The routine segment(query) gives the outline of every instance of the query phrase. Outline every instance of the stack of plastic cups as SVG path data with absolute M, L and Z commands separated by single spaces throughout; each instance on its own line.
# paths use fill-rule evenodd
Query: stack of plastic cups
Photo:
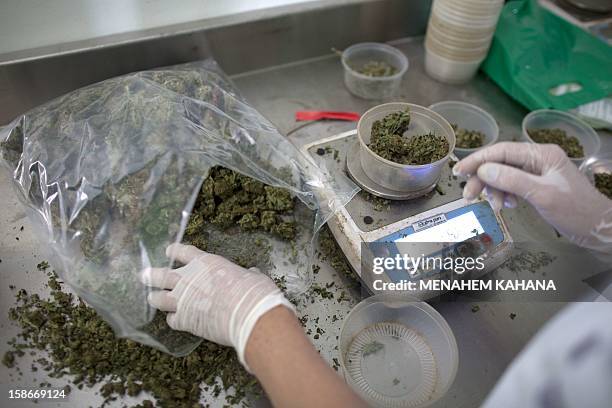
M 487 55 L 499 16 L 504 3 L 504 0 L 434 0 L 428 25 L 425 43 L 425 67 L 428 74 L 435 79 L 445 83 L 458 84 L 467 82 L 472 78 Z

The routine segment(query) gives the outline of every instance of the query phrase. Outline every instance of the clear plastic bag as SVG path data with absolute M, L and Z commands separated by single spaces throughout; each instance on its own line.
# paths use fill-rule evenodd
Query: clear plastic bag
M 26 205 L 33 223 L 48 241 L 54 262 L 61 277 L 111 324 L 119 336 L 128 337 L 176 355 L 186 354 L 199 344 L 199 339 L 184 333 L 172 332 L 146 301 L 149 289 L 140 283 L 138 275 L 144 267 L 171 265 L 164 252 L 168 244 L 182 240 L 189 217 L 203 182 L 216 166 L 221 166 L 269 185 L 287 189 L 298 201 L 290 216 L 298 228 L 295 240 L 285 241 L 258 231 L 226 230 L 207 223 L 200 228 L 210 244 L 209 250 L 233 258 L 251 254 L 260 269 L 283 282 L 290 294 L 302 293 L 309 286 L 313 235 L 332 213 L 349 201 L 356 192 L 355 185 L 342 175 L 332 178 L 302 154 L 277 129 L 242 98 L 213 60 L 200 62 L 135 73 L 107 80 L 69 93 L 28 112 L 0 130 L 2 161 L 11 171 L 20 198 Z

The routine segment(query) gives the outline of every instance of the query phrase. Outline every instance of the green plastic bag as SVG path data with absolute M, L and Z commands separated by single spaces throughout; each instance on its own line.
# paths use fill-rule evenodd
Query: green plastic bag
M 483 70 L 507 93 L 530 110 L 549 108 L 568 110 L 612 95 L 612 47 L 595 37 L 539 6 L 536 0 L 519 0 L 507 2 L 500 17 L 489 54 L 482 66 Z

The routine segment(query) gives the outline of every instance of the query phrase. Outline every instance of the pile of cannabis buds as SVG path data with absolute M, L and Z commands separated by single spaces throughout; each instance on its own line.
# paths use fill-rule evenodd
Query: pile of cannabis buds
M 450 124 L 455 132 L 456 140 L 456 147 L 461 148 L 465 148 L 469 149 L 478 148 L 484 145 L 485 139 L 485 134 L 479 131 L 459 128 L 457 124 Z
M 400 164 L 409 165 L 420 165 L 432 163 L 443 158 L 448 154 L 449 148 L 448 141 L 443 136 L 439 136 L 432 133 L 407 137 L 403 134 L 408 130 L 410 123 L 410 114 L 408 109 L 386 115 L 383 119 L 375 121 L 372 126 L 369 148 L 379 156 L 386 159 Z
M 596 173 L 594 176 L 595 187 L 603 194 L 607 196 L 608 198 L 612 199 L 612 173 Z
M 46 299 L 21 289 L 16 294 L 17 305 L 9 310 L 9 318 L 20 326 L 22 332 L 8 343 L 13 348 L 3 356 L 2 363 L 8 367 L 15 367 L 17 359 L 29 351 L 34 355 L 36 350 L 47 351 L 50 359 L 38 358 L 32 366 L 33 372 L 41 368 L 52 378 L 70 377 L 72 384 L 63 388 L 68 394 L 73 386 L 80 389 L 103 383 L 100 393 L 105 399 L 103 406 L 123 396 L 137 396 L 143 391 L 151 394 L 157 402 L 146 400 L 136 407 L 170 406 L 175 407 L 201 407 L 200 400 L 203 388 L 217 398 L 225 390 L 227 404 L 245 403 L 246 395 L 261 395 L 261 389 L 256 379 L 246 372 L 239 362 L 233 349 L 205 341 L 194 351 L 185 357 L 175 357 L 127 339 L 116 338 L 112 329 L 94 310 L 79 299 L 63 291 L 55 273 L 47 272 L 50 297 Z M 209 222 L 228 227 L 232 226 L 250 230 L 259 229 L 287 240 L 293 239 L 296 233 L 294 224 L 282 220 L 281 215 L 292 211 L 295 201 L 287 191 L 265 185 L 258 181 L 226 169 L 218 167 L 213 169 L 203 184 L 186 230 L 186 241 L 197 246 L 206 246 L 206 240 L 200 240 L 197 232 L 202 223 Z M 320 254 L 340 273 L 351 272 L 329 232 L 323 231 Z M 45 261 L 37 266 L 43 272 L 50 266 Z M 43 382 L 40 387 L 51 385 Z
M 567 135 L 566 131 L 558 128 L 548 129 L 544 128 L 542 129 L 529 129 L 527 132 L 533 141 L 540 144 L 557 144 L 563 149 L 570 158 L 580 158 L 584 157 L 584 150 L 578 139 L 574 136 Z

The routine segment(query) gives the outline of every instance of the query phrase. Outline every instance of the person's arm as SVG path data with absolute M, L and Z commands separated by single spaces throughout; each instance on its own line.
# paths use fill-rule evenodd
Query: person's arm
M 322 359 L 307 338 L 295 315 L 294 307 L 284 296 L 272 280 L 257 270 L 247 270 L 220 256 L 209 254 L 194 247 L 180 244 L 171 244 L 166 251 L 169 257 L 186 265 L 178 269 L 160 268 L 149 268 L 143 274 L 142 279 L 145 284 L 164 290 L 154 291 L 149 294 L 149 303 L 159 310 L 168 312 L 167 321 L 171 328 L 188 332 L 220 344 L 234 347 L 242 364 L 258 378 L 275 406 L 280 407 L 358 407 L 365 406 L 334 371 Z
M 285 307 L 276 307 L 262 316 L 256 324 L 246 347 L 246 360 L 250 368 L 261 383 L 274 406 L 281 407 L 309 408 L 314 407 L 365 407 L 364 403 L 355 395 L 335 372 L 323 360 L 304 334 L 303 330 L 293 313 Z
M 469 200 L 475 198 L 485 189 L 493 207 L 497 209 L 516 206 L 518 197 L 525 199 L 557 230 L 575 244 L 594 250 L 602 258 L 612 256 L 612 201 L 596 190 L 558 146 L 506 142 L 487 147 L 461 160 L 453 168 L 454 174 L 469 177 L 464 189 L 464 197 Z M 606 408 L 611 406 L 612 386 L 612 304 L 607 303 L 580 303 L 569 307 L 543 328 L 512 363 L 483 404 L 482 408 L 512 408 L 581 407 Z

